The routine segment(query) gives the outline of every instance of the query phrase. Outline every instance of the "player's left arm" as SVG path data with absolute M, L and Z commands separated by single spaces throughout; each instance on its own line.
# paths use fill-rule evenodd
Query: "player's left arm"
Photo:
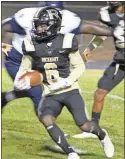
M 74 53 L 72 53 L 69 55 L 71 66 L 72 64 L 73 69 L 70 74 L 68 78 L 72 81 L 72 83 L 76 82 L 84 72 L 86 68 L 85 67 L 84 61 L 83 61 L 81 56 L 79 52 L 79 50 Z
M 76 36 L 74 36 L 72 44 L 72 51 L 69 55 L 70 63 L 73 69 L 71 71 L 70 75 L 68 76 L 68 80 L 69 78 L 72 82 L 73 83 L 79 79 L 80 77 L 84 72 L 86 68 L 85 69 L 85 65 L 84 61 L 83 61 L 78 48 L 78 42 Z

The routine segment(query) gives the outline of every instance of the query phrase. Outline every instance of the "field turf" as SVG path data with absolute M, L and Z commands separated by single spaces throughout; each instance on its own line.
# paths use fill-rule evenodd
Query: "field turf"
M 2 117 L 2 159 L 66 159 L 67 157 L 66 155 L 57 150 L 53 147 L 53 143 L 51 139 L 44 128 L 40 123 L 35 115 L 32 102 L 27 98 L 22 99 L 18 99 L 7 104 L 6 108 L 3 110 Z M 113 159 L 124 159 L 124 99 L 123 101 L 124 95 L 124 82 L 121 82 L 115 89 L 111 91 L 109 95 L 106 99 L 104 109 L 101 118 L 100 126 L 108 130 L 110 136 L 115 146 L 115 155 Z M 73 135 L 81 132 L 75 125 L 71 116 L 65 107 L 62 113 L 59 117 L 57 121 L 58 125 L 62 128 L 64 132 L 69 134 L 70 138 L 68 139 L 69 143 L 88 152 L 85 154 L 81 155 L 81 159 L 106 159 L 105 155 L 102 148 L 100 146 L 100 142 L 96 139 L 76 139 L 72 138 Z M 82 94 L 85 100 L 88 110 L 90 116 L 91 114 L 92 105 L 93 99 L 93 91 L 95 90 L 96 86 L 98 80 L 102 74 L 102 71 L 98 70 L 87 70 L 85 74 L 81 78 L 79 82 L 82 90 Z M 2 91 L 9 91 L 12 87 L 12 82 L 6 73 L 5 69 L 2 69 Z

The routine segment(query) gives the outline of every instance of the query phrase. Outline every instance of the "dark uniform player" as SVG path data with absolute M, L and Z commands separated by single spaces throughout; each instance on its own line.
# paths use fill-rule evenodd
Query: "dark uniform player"
M 49 134 L 52 138 L 62 149 L 68 155 L 68 159 L 80 159 L 80 157 L 78 156 L 67 142 L 65 138 L 63 133 L 55 123 L 56 119 L 61 112 L 64 106 L 70 111 L 75 121 L 76 125 L 78 125 L 83 131 L 90 132 L 97 135 L 103 147 L 107 157 L 112 157 L 114 153 L 114 147 L 107 133 L 104 132 L 96 123 L 92 121 L 88 121 L 85 112 L 84 102 L 79 92 L 79 88 L 78 81 L 79 77 L 84 73 L 85 67 L 84 63 L 79 53 L 77 40 L 75 35 L 70 33 L 64 35 L 57 33 L 60 29 L 61 25 L 61 16 L 58 10 L 54 10 L 51 8 L 47 8 L 49 9 L 44 9 L 39 13 L 37 18 L 34 19 L 34 25 L 35 27 L 32 36 L 27 36 L 23 43 L 23 52 L 24 54 L 20 68 L 18 72 L 14 83 L 14 87 L 19 90 L 23 88 L 23 84 L 29 86 L 30 86 L 29 81 L 19 80 L 19 77 L 27 71 L 31 69 L 33 63 L 33 68 L 38 71 L 42 73 L 43 77 L 43 81 L 44 89 L 43 96 L 40 102 L 38 110 L 38 117 L 41 122 L 45 127 Z M 72 65 L 73 69 L 71 72 L 70 65 Z
M 103 108 L 103 105 L 105 97 L 110 91 L 124 79 L 125 75 L 125 41 L 124 36 L 125 38 L 125 33 L 124 16 L 125 2 L 117 2 L 113 1 L 115 2 L 108 2 L 109 6 L 100 9 L 100 21 L 113 29 L 113 35 L 116 52 L 113 58 L 113 62 L 110 65 L 105 71 L 103 76 L 101 78 L 98 83 L 98 88 L 95 92 L 94 97 L 94 102 L 93 106 L 92 119 L 98 123 L 100 118 L 101 112 Z M 92 50 L 94 47 L 94 43 L 95 39 L 89 44 L 89 48 Z

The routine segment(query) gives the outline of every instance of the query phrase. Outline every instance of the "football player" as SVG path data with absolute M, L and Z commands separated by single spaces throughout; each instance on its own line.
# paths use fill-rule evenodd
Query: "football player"
M 93 110 L 92 115 L 92 119 L 98 123 L 99 123 L 101 113 L 103 108 L 104 100 L 107 94 L 124 79 L 125 75 L 125 33 L 124 12 L 125 6 L 125 2 L 121 1 L 109 1 L 107 7 L 101 8 L 100 13 L 100 21 L 105 24 L 112 28 L 113 28 L 113 36 L 115 47 L 116 52 L 113 58 L 113 61 L 105 71 L 103 75 L 100 79 L 98 83 L 98 89 L 95 91 L 94 96 Z M 92 42 L 89 46 L 91 47 L 92 46 Z
M 41 6 L 36 8 L 26 8 L 19 11 L 12 17 L 6 19 L 2 21 L 2 40 L 4 43 L 4 36 L 5 38 L 7 32 L 15 33 L 14 34 L 12 42 L 12 46 L 13 46 L 10 52 L 7 52 L 5 64 L 7 70 L 12 79 L 14 80 L 17 72 L 19 68 L 21 61 L 23 55 L 21 46 L 22 42 L 26 35 L 30 35 L 32 31 L 32 20 L 37 13 L 41 10 Z M 59 32 L 62 34 L 72 32 L 76 34 L 82 34 L 84 33 L 89 34 L 104 35 L 111 36 L 112 34 L 111 30 L 104 27 L 100 25 L 94 23 L 82 21 L 77 15 L 67 10 L 60 10 L 60 12 L 62 16 L 62 20 L 61 27 Z M 2 109 L 6 104 L 6 103 L 16 98 L 27 97 L 31 97 L 31 98 L 35 104 L 36 108 L 37 107 L 39 99 L 40 99 L 42 91 L 41 86 L 36 86 L 38 87 L 34 87 L 29 90 L 24 92 L 16 91 L 11 91 L 6 93 L 2 93 Z M 57 6 L 62 8 L 61 2 L 57 2 L 53 5 L 59 4 Z M 53 1 L 52 2 L 48 2 L 47 6 L 52 4 L 50 3 L 54 3 Z M 6 48 L 10 47 L 7 44 Z
M 104 101 L 107 94 L 116 86 L 125 78 L 125 25 L 124 21 L 125 17 L 124 16 L 125 2 L 121 1 L 112 1 L 108 2 L 108 4 L 109 5 L 100 9 L 100 21 L 105 24 L 111 28 L 113 28 L 113 37 L 116 51 L 114 57 L 113 56 L 113 61 L 105 71 L 103 75 L 100 79 L 98 83 L 98 87 L 94 94 L 94 100 L 92 114 L 92 120 L 99 124 L 101 113 L 103 109 Z M 102 41 L 103 40 L 99 38 L 101 37 L 96 37 L 89 44 L 87 49 L 91 50 L 91 51 L 95 49 Z M 74 136 L 76 138 L 83 138 L 84 136 L 84 134 L 79 134 Z
M 14 88 L 19 90 L 23 88 L 23 84 L 27 83 L 27 88 L 29 88 L 30 84 L 29 80 L 20 80 L 21 75 L 22 75 L 27 71 L 32 69 L 32 62 L 34 66 L 34 70 L 38 70 L 43 76 L 43 84 L 44 88 L 43 94 L 44 94 L 41 100 L 37 111 L 38 117 L 40 121 L 45 127 L 47 131 L 51 137 L 62 149 L 68 156 L 68 159 L 80 159 L 79 155 L 73 150 L 66 140 L 62 131 L 56 123 L 56 120 L 65 105 L 69 111 L 72 115 L 76 124 L 81 130 L 92 133 L 97 135 L 104 149 L 104 151 L 107 157 L 112 157 L 114 153 L 114 147 L 106 131 L 102 130 L 95 121 L 89 121 L 86 116 L 84 102 L 79 92 L 78 80 L 85 70 L 85 66 L 81 56 L 78 49 L 78 43 L 75 35 L 71 33 L 62 34 L 59 32 L 61 27 L 62 16 L 58 10 L 51 8 L 42 8 L 35 16 L 33 20 L 34 27 L 31 36 L 27 36 L 24 40 L 22 46 L 24 55 L 18 72 L 17 73 L 14 83 Z M 70 70 L 70 65 L 72 65 L 73 70 Z M 26 89 L 25 85 L 23 89 Z
M 20 66 L 21 60 L 23 55 L 21 47 L 23 39 L 24 39 L 26 35 L 31 33 L 32 29 L 32 20 L 35 15 L 35 14 L 42 8 L 39 7 L 35 8 L 27 8 L 23 9 L 18 12 L 12 17 L 5 19 L 2 23 L 2 34 L 4 38 L 6 34 L 5 33 L 10 32 L 14 33 L 12 44 L 13 45 L 12 49 L 10 45 L 6 45 L 4 44 L 2 48 L 6 55 L 6 60 L 5 65 L 8 72 L 12 79 L 14 80 L 17 72 Z M 111 31 L 104 28 L 101 28 L 100 25 L 82 21 L 77 15 L 71 12 L 66 10 L 62 10 L 63 8 L 63 3 L 60 1 L 46 1 L 41 3 L 41 6 L 45 6 L 43 5 L 59 8 L 61 9 L 60 12 L 62 15 L 62 21 L 60 33 L 64 34 L 70 32 L 72 32 L 76 34 L 80 34 L 85 33 L 101 35 L 111 35 Z M 26 91 L 19 91 L 13 90 L 9 92 L 6 92 L 2 93 L 2 108 L 10 101 L 11 101 L 17 98 L 30 97 L 34 104 L 36 110 L 38 106 L 39 101 L 41 97 L 42 91 L 41 84 L 37 86 L 32 88 Z M 90 137 L 96 137 L 92 134 L 90 134 L 84 133 L 85 136 Z

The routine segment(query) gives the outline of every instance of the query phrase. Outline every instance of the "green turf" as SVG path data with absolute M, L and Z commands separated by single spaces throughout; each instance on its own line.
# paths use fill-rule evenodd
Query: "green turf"
M 33 106 L 31 102 L 28 98 L 24 98 L 26 99 L 21 99 L 10 102 L 4 110 L 2 116 L 2 159 L 61 159 L 66 159 L 66 155 L 59 152 L 54 149 L 52 141 L 42 125 L 39 122 L 33 111 Z M 107 96 L 105 103 L 104 111 L 103 111 L 101 119 L 101 123 L 100 123 L 102 127 L 107 129 L 112 140 L 115 146 L 115 155 L 113 159 L 124 159 L 124 101 L 117 99 L 113 99 Z M 106 159 L 102 148 L 100 148 L 100 142 L 96 139 L 75 139 L 71 138 L 71 136 L 77 133 L 82 133 L 75 125 L 71 116 L 65 107 L 62 113 L 58 118 L 57 122 L 64 132 L 70 134 L 69 143 L 82 149 L 87 151 L 87 155 L 81 155 L 81 159 Z M 86 72 L 80 80 L 81 90 L 82 88 L 82 94 L 86 102 L 86 105 L 90 115 L 91 113 L 93 94 L 91 93 L 95 90 L 98 79 L 102 75 L 102 71 L 91 70 Z M 3 68 L 2 73 L 2 91 L 9 91 L 12 87 L 12 82 Z M 124 96 L 124 91 L 123 87 L 124 83 L 123 82 L 113 90 L 110 94 L 119 96 L 123 98 Z

